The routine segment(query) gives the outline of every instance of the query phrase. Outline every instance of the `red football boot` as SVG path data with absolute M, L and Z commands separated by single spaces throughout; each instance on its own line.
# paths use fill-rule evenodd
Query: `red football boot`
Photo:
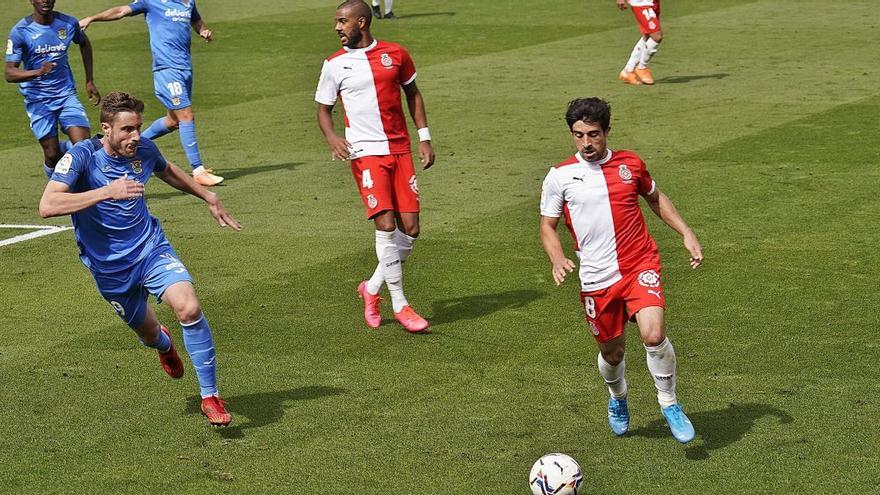
M 382 299 L 377 295 L 370 294 L 367 289 L 367 281 L 365 280 L 360 283 L 357 290 L 359 298 L 363 299 L 364 303 L 364 316 L 367 326 L 371 328 L 376 328 L 380 326 L 381 322 L 381 317 L 379 309 L 379 304 Z
M 171 341 L 171 345 L 168 351 L 158 353 L 160 362 L 163 369 L 167 374 L 173 378 L 177 379 L 182 377 L 184 373 L 184 365 L 174 346 L 172 336 L 169 330 L 164 325 L 160 325 L 161 331 L 166 334 Z
M 225 402 L 218 397 L 213 395 L 202 399 L 201 404 L 201 413 L 206 416 L 209 422 L 213 426 L 228 426 L 232 420 L 231 414 L 225 409 Z
M 395 313 L 395 317 L 410 333 L 421 333 L 426 331 L 429 327 L 429 323 L 412 309 L 411 306 L 408 305 L 403 307 L 401 311 Z

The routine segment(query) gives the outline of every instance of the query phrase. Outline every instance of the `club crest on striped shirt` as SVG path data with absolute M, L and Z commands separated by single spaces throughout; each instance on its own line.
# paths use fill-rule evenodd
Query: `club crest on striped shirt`
M 619 175 L 622 180 L 626 183 L 628 183 L 632 178 L 632 174 L 630 170 L 628 168 L 626 164 L 623 164 L 619 166 Z
M 383 53 L 381 56 L 380 60 L 381 64 L 385 67 L 390 67 L 394 64 L 391 58 L 387 53 Z

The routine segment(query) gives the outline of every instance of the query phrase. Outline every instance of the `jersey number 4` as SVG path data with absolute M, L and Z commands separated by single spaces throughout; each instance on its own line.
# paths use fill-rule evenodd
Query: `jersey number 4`
M 362 180 L 362 187 L 366 189 L 372 189 L 374 183 L 372 179 L 371 174 L 369 169 L 363 171 Z

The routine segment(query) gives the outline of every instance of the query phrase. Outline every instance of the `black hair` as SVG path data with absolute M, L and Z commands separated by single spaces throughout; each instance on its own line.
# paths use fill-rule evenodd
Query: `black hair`
M 580 121 L 587 123 L 598 124 L 606 131 L 610 128 L 611 112 L 611 108 L 608 102 L 597 97 L 575 99 L 569 102 L 565 117 L 570 130 L 575 122 Z

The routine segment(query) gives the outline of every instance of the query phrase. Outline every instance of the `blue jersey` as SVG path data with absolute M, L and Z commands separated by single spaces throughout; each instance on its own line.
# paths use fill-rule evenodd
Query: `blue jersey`
M 144 14 L 150 37 L 150 43 L 153 62 L 153 71 L 169 68 L 192 70 L 191 55 L 191 24 L 201 19 L 195 4 L 195 0 L 134 0 L 129 6 L 134 14 Z
M 52 23 L 48 25 L 39 24 L 30 16 L 19 21 L 10 32 L 7 44 L 5 62 L 22 63 L 25 70 L 39 69 L 45 62 L 56 62 L 56 67 L 49 73 L 31 80 L 19 83 L 20 92 L 30 101 L 60 98 L 76 93 L 75 82 L 69 65 L 67 52 L 71 42 L 82 44 L 85 38 L 76 18 L 54 11 Z
M 161 245 L 166 239 L 158 219 L 150 215 L 144 197 L 132 200 L 105 200 L 71 215 L 81 260 L 92 272 L 111 273 L 127 269 L 143 259 L 157 246 Z M 107 154 L 98 138 L 78 142 L 57 164 L 51 180 L 67 184 L 72 192 L 79 193 L 100 188 L 125 175 L 145 185 L 155 171 L 163 172 L 168 164 L 155 145 L 148 139 L 142 137 L 134 158 L 114 158 Z

